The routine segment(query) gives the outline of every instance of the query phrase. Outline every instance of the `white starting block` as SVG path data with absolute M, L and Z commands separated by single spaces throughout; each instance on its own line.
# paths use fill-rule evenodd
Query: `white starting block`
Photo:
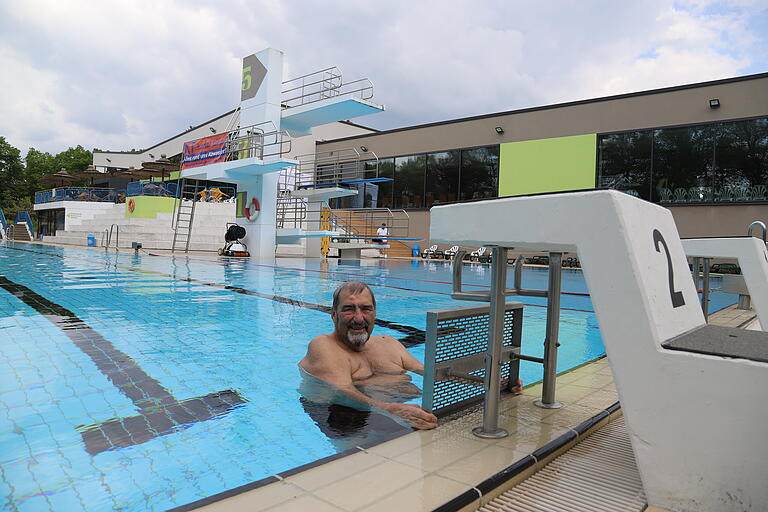
M 737 512 L 767 510 L 768 504 L 768 355 L 768 334 L 706 325 L 684 251 L 670 211 L 618 191 L 593 191 L 500 199 L 432 208 L 430 240 L 478 246 L 496 245 L 523 250 L 578 252 L 625 416 L 649 504 L 677 511 Z M 490 217 L 501 222 L 483 222 Z
M 751 301 L 763 331 L 768 331 L 768 254 L 765 243 L 760 239 L 753 237 L 734 237 L 732 238 L 706 238 L 686 239 L 682 240 L 683 247 L 687 256 L 691 257 L 714 258 L 733 258 L 738 260 Z M 768 476 L 765 483 L 768 485 Z

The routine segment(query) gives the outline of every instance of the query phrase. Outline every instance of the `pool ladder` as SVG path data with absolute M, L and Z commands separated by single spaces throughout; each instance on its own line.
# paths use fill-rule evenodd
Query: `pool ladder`
M 119 244 L 119 225 L 115 224 L 112 224 L 109 229 L 105 229 L 102 233 L 101 240 L 101 245 L 107 250 L 111 243 L 113 231 L 114 229 L 115 237 L 115 250 L 118 250 Z

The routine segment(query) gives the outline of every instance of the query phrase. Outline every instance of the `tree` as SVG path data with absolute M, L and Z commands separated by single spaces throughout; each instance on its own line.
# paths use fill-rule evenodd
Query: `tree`
M 55 156 L 53 160 L 55 165 L 53 172 L 57 171 L 61 168 L 65 168 L 69 174 L 76 174 L 85 170 L 92 162 L 93 157 L 91 152 L 79 145 L 74 148 L 71 147 Z
M 4 136 L 0 136 L 0 208 L 8 207 L 15 203 L 15 200 L 22 192 L 24 180 L 24 166 L 20 157 L 20 151 L 7 142 Z

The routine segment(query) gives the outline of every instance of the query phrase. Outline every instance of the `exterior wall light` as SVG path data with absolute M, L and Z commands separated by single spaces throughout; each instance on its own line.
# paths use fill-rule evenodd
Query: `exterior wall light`
M 210 131 L 215 134 L 217 132 L 215 128 L 211 127 L 209 127 Z
M 720 107 L 720 100 L 716 98 L 715 99 L 711 99 L 709 100 L 709 104 L 710 108 L 715 109 Z
M 495 130 L 498 135 L 502 135 L 504 133 L 504 129 L 502 127 L 498 126 L 494 128 L 496 129 Z
M 360 149 L 364 152 L 368 152 L 368 147 L 363 145 L 359 147 L 361 148 Z

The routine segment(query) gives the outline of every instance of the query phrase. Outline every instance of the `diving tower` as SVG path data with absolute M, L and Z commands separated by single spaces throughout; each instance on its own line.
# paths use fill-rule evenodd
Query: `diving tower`
M 431 211 L 431 240 L 438 242 L 556 252 L 578 252 L 630 434 L 631 442 L 649 504 L 675 511 L 727 512 L 764 511 L 768 498 L 765 475 L 768 470 L 768 446 L 765 442 L 765 427 L 768 417 L 763 391 L 768 387 L 768 335 L 762 332 L 706 325 L 681 239 L 669 210 L 617 191 L 607 190 L 514 197 L 434 207 Z M 764 245 L 755 254 L 768 261 Z M 535 210 L 537 222 L 524 222 Z M 503 219 L 507 222 L 482 222 L 487 218 Z
M 245 228 L 247 234 L 244 240 L 253 256 L 273 257 L 275 252 L 278 192 L 278 175 L 281 170 L 300 165 L 300 160 L 290 157 L 291 149 L 290 138 L 311 133 L 313 127 L 383 111 L 384 107 L 371 102 L 374 88 L 368 79 L 345 82 L 337 67 L 329 68 L 282 82 L 283 53 L 273 48 L 268 48 L 243 59 L 239 125 L 225 132 L 186 143 L 181 173 L 182 178 L 224 181 L 237 184 L 238 190 L 237 222 Z M 344 189 L 334 196 L 325 191 L 325 196 L 334 197 L 355 192 Z M 294 238 L 319 234 L 296 232 Z

